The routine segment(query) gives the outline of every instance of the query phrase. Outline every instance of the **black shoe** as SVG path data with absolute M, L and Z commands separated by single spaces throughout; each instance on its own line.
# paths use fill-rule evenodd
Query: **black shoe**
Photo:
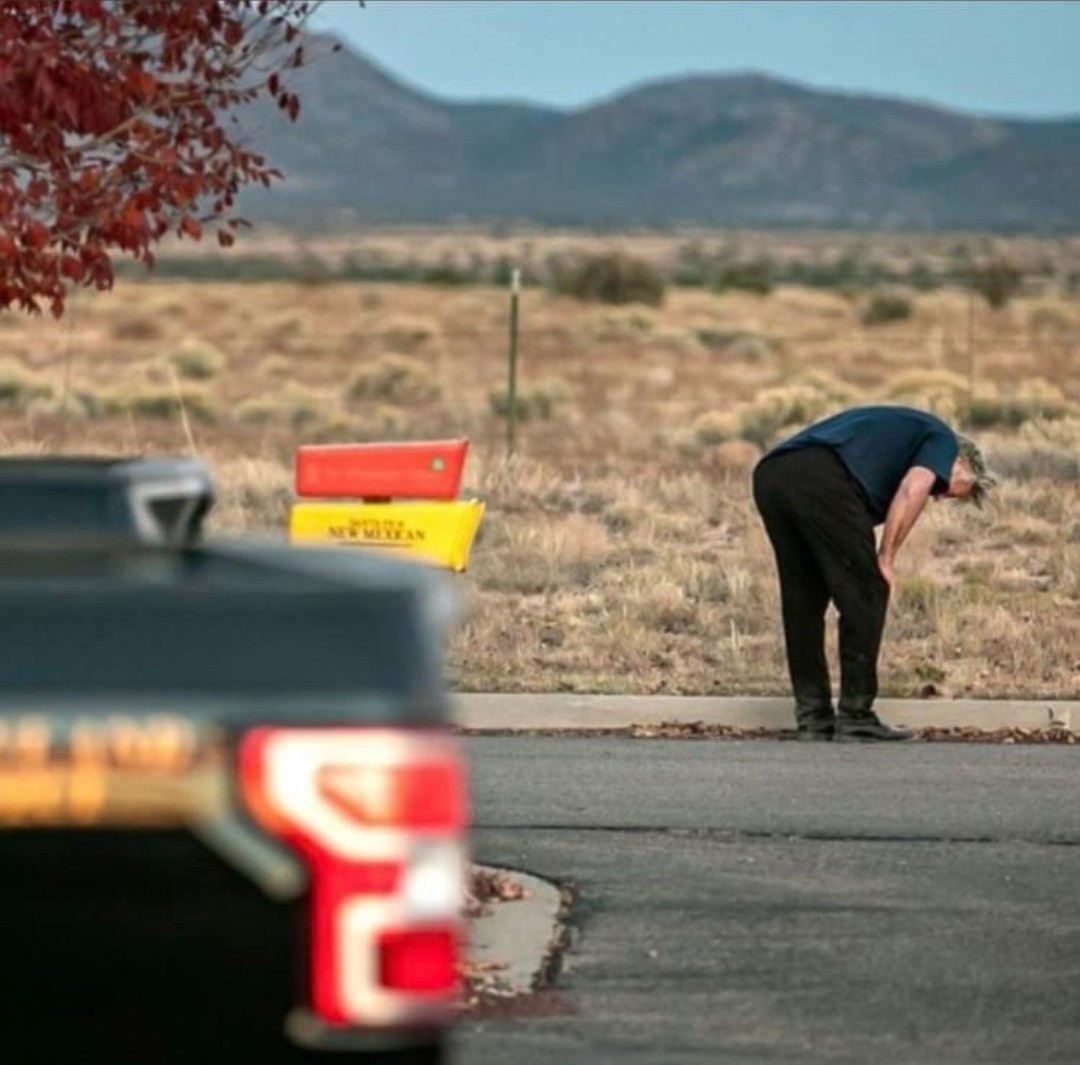
M 796 727 L 794 738 L 801 741 L 822 742 L 831 741 L 834 733 L 835 715 L 831 699 L 828 694 L 817 694 L 810 696 L 803 693 L 802 697 L 796 694 L 794 712 Z
M 872 712 L 853 716 L 838 715 L 834 734 L 832 738 L 834 742 L 862 742 L 905 741 L 914 738 L 914 732 L 907 729 L 890 726 L 884 723 Z
M 832 722 L 822 724 L 804 725 L 800 724 L 795 731 L 794 736 L 796 740 L 807 742 L 831 742 L 834 737 L 834 727 Z

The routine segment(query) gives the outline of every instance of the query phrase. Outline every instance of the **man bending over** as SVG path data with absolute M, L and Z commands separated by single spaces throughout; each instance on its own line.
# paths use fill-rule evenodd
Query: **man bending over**
M 900 548 L 931 497 L 948 497 L 981 503 L 993 480 L 976 445 L 932 414 L 905 407 L 871 406 L 849 409 L 806 428 L 769 450 L 753 472 L 753 495 L 777 560 L 786 651 L 794 697 L 797 737 L 809 740 L 872 741 L 909 739 L 912 733 L 880 722 L 872 707 L 878 691 L 877 666 L 888 603 L 895 586 L 895 559 Z M 839 612 L 840 699 L 834 714 L 825 647 L 824 616 L 830 600 Z M 879 543 L 875 539 L 875 526 L 883 525 Z

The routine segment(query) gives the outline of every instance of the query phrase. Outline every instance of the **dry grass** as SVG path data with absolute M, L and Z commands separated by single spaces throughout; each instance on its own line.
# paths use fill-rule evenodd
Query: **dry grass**
M 764 445 L 806 421 L 856 401 L 898 400 L 929 405 L 949 416 L 970 415 L 991 459 L 1007 479 L 984 512 L 945 502 L 931 507 L 899 559 L 900 593 L 890 615 L 881 675 L 886 694 L 913 695 L 929 684 L 952 696 L 1080 696 L 1080 307 L 1075 299 L 1045 290 L 998 313 L 978 309 L 974 364 L 968 356 L 966 296 L 946 290 L 914 297 L 911 319 L 870 328 L 860 324 L 858 303 L 833 292 L 784 288 L 767 297 L 670 289 L 662 308 L 603 308 L 530 290 L 523 296 L 517 455 L 504 458 L 507 295 L 499 290 L 349 285 L 123 283 L 112 294 L 76 298 L 64 322 L 4 317 L 5 358 L 0 370 L 0 446 L 9 451 L 200 452 L 214 465 L 221 493 L 214 528 L 283 534 L 291 492 L 292 455 L 298 443 L 462 435 L 472 440 L 464 493 L 485 499 L 488 509 L 469 573 L 459 578 L 468 613 L 449 650 L 452 681 L 462 689 L 768 694 L 787 690 L 771 555 L 748 495 L 748 473 Z M 947 254 L 910 238 L 910 255 Z M 191 440 L 180 421 L 178 396 L 187 409 Z M 794 237 L 776 236 L 774 253 Z

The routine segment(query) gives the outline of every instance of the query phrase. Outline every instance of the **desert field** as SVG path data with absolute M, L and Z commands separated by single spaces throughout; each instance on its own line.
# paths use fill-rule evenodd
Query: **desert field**
M 782 695 L 787 686 L 772 556 L 748 494 L 749 472 L 765 446 L 818 417 L 855 402 L 902 402 L 935 410 L 977 439 L 1003 480 L 984 511 L 948 501 L 932 503 L 898 558 L 899 593 L 890 610 L 882 661 L 883 695 L 1080 698 L 1080 299 L 1072 282 L 1080 263 L 1080 241 L 1015 239 L 1009 249 L 1037 279 L 997 311 L 955 286 L 908 292 L 909 317 L 868 325 L 865 292 L 781 284 L 767 294 L 668 286 L 660 306 L 586 303 L 534 284 L 521 294 L 517 447 L 508 457 L 505 421 L 509 302 L 505 287 L 310 280 L 306 283 L 121 279 L 112 292 L 75 294 L 63 320 L 0 314 L 0 448 L 3 452 L 199 454 L 212 465 L 222 495 L 211 526 L 219 534 L 283 532 L 292 495 L 292 456 L 300 443 L 467 437 L 471 444 L 463 494 L 485 500 L 487 511 L 468 572 L 457 577 L 466 613 L 447 651 L 451 684 L 461 690 Z M 657 263 L 671 261 L 672 237 L 592 237 L 590 247 L 618 246 Z M 894 237 L 881 254 L 925 261 L 954 254 L 948 239 Z M 397 234 L 394 253 L 443 259 L 457 248 L 449 234 Z M 489 255 L 548 254 L 535 235 L 502 240 L 482 235 Z M 770 255 L 797 240 L 777 235 Z

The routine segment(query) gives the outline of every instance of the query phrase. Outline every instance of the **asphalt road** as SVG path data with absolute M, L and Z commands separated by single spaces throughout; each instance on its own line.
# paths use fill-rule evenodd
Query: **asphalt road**
M 837 747 L 788 743 L 612 740 L 518 737 L 470 739 L 475 810 L 474 855 L 483 862 L 526 870 L 573 886 L 572 941 L 555 984 L 565 1008 L 544 1016 L 464 1023 L 455 1038 L 454 1065 L 653 1063 L 917 1065 L 1076 1065 L 1080 1060 L 1080 748 L 925 744 Z

